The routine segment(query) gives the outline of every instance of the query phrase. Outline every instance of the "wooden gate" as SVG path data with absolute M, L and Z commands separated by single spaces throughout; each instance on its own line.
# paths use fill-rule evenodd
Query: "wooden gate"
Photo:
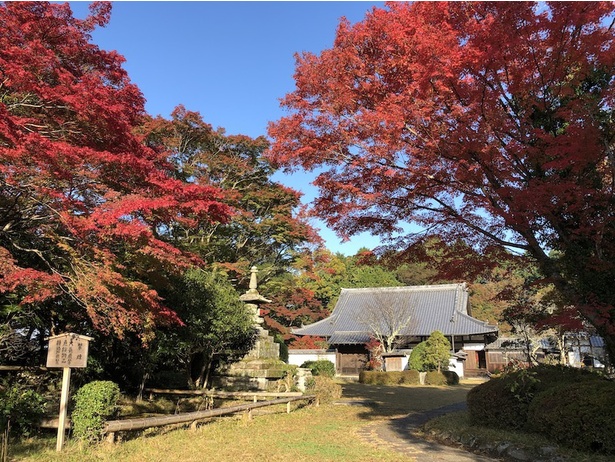
M 365 369 L 365 366 L 368 360 L 367 354 L 359 353 L 339 353 L 338 351 L 337 358 L 338 369 L 337 373 L 341 375 L 358 375 L 361 371 Z

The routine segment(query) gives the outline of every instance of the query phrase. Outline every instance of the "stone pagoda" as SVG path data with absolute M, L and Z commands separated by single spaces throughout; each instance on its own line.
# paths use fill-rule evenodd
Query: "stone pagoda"
M 286 374 L 287 364 L 280 360 L 279 344 L 275 343 L 273 338 L 263 326 L 264 321 L 260 314 L 260 305 L 272 302 L 261 295 L 257 289 L 257 269 L 254 265 L 251 269 L 249 288 L 240 298 L 252 312 L 257 336 L 255 344 L 251 351 L 239 361 L 221 368 L 214 380 L 214 386 L 238 391 L 261 390 L 267 390 L 269 382 L 280 380 Z

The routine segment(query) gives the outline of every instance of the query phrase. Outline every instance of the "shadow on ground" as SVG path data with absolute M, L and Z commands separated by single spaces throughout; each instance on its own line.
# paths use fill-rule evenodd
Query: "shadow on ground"
M 427 421 L 444 414 L 465 409 L 466 394 L 477 384 L 462 384 L 452 387 L 398 386 L 397 387 L 366 385 L 355 382 L 346 382 L 342 384 L 343 394 L 339 404 L 344 405 L 361 405 L 366 410 L 359 415 L 370 423 L 362 429 L 359 436 L 369 443 L 388 449 L 392 449 L 419 462 L 486 462 L 496 460 L 482 455 L 473 454 L 460 449 L 425 440 L 418 435 L 419 428 Z
M 347 381 L 342 384 L 343 392 L 340 404 L 362 404 L 367 406 L 365 412 L 360 415 L 366 420 L 370 420 L 403 416 L 413 413 L 431 410 L 458 403 L 465 402 L 468 391 L 476 385 L 472 384 L 461 384 L 456 386 L 444 387 L 422 386 L 386 386 L 366 385 L 355 382 Z

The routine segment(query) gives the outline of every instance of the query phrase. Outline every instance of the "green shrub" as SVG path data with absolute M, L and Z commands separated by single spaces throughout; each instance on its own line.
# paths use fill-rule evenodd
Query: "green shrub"
M 446 384 L 449 385 L 458 385 L 459 383 L 459 377 L 457 373 L 453 371 L 444 371 L 442 372 L 446 379 Z
M 361 371 L 359 377 L 359 382 L 362 383 L 372 385 L 381 385 L 388 386 L 397 384 L 398 376 L 394 375 L 394 373 L 381 371 Z
M 405 370 L 401 372 L 401 377 L 400 384 L 416 385 L 420 384 L 420 373 L 416 370 Z
M 368 370 L 364 370 L 359 372 L 359 382 L 364 384 L 373 385 L 379 384 L 379 379 L 383 372 L 377 371 Z
M 447 378 L 442 372 L 434 371 L 427 371 L 425 378 L 425 385 L 433 385 L 440 386 L 447 385 Z
M 15 382 L 9 384 L 8 381 L 0 385 L 0 433 L 4 433 L 9 426 L 12 435 L 29 436 L 39 424 L 45 412 L 45 398 L 40 394 L 32 389 L 28 389 L 25 385 Z
M 600 381 L 585 381 L 551 388 L 537 395 L 530 405 L 528 415 L 528 429 L 545 435 L 559 443 L 581 451 L 592 451 L 615 455 L 615 418 L 615 383 L 606 380 Z
M 364 384 L 388 386 L 403 385 L 418 385 L 420 382 L 419 372 L 415 370 L 406 370 L 402 371 L 393 371 L 389 372 L 377 371 L 361 371 L 359 377 L 359 382 Z
M 314 376 L 323 376 L 333 378 L 336 372 L 334 363 L 328 360 L 318 360 L 316 361 L 307 361 L 303 363 L 300 367 L 310 369 Z
M 536 394 L 561 385 L 582 382 L 601 380 L 604 378 L 600 375 L 587 369 L 576 368 L 560 365 L 546 365 L 542 364 L 531 369 L 535 374 L 537 382 L 535 388 Z
M 289 349 L 284 340 L 283 336 L 279 334 L 276 334 L 274 338 L 275 342 L 279 345 L 279 359 L 285 362 L 288 363 L 289 357 Z
M 426 342 L 421 342 L 412 349 L 409 359 L 408 364 L 408 369 L 415 370 L 421 372 L 426 371 L 425 356 Z
M 87 384 L 80 388 L 76 394 L 74 399 L 75 405 L 71 418 L 73 426 L 73 435 L 77 438 L 89 442 L 94 442 L 98 441 L 102 438 L 105 422 L 108 418 L 116 415 L 118 411 L 117 403 L 120 396 L 120 391 L 118 385 L 110 381 L 95 381 Z
M 330 403 L 342 397 L 342 387 L 329 377 L 323 376 L 314 376 L 307 380 L 306 393 L 316 395 L 318 401 L 322 404 Z
M 422 372 L 437 370 L 448 370 L 450 359 L 450 351 L 451 347 L 450 343 L 440 331 L 434 331 L 426 341 L 420 343 L 413 348 L 409 358 L 408 368 Z
M 403 381 L 403 372 L 401 371 L 388 371 L 390 372 L 386 372 L 387 380 L 389 384 L 393 385 L 397 385 L 402 383 Z
M 555 387 L 568 384 L 583 382 L 593 382 L 601 380 L 600 376 L 591 372 L 569 367 L 549 365 L 542 365 L 528 369 L 523 369 L 504 374 L 500 376 L 473 388 L 468 394 L 467 401 L 471 420 L 473 424 L 508 429 L 523 429 L 527 424 L 529 405 L 537 394 Z
M 528 408 L 533 397 L 536 386 L 536 380 L 531 372 L 525 371 L 521 374 L 507 374 L 490 380 L 470 390 L 467 396 L 468 409 L 472 424 L 507 429 L 521 429 L 526 425 Z

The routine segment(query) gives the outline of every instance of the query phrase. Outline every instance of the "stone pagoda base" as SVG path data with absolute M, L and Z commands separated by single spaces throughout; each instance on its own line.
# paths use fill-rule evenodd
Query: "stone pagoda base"
M 285 376 L 287 365 L 279 359 L 279 346 L 268 332 L 258 325 L 258 337 L 252 350 L 241 360 L 220 369 L 212 379 L 212 385 L 216 388 L 220 388 L 231 391 L 268 391 L 272 384 Z

